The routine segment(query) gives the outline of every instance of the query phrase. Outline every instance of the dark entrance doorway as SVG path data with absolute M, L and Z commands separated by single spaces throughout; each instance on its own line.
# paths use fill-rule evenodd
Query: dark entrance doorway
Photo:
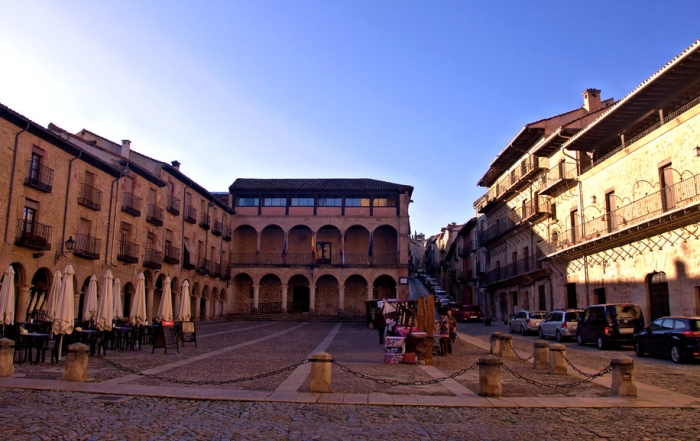
M 293 286 L 293 292 L 292 296 L 293 302 L 292 308 L 288 311 L 291 313 L 296 313 L 309 312 L 310 298 L 310 288 L 307 286 Z
M 650 315 L 650 322 L 660 317 L 670 315 L 669 294 L 669 290 L 666 275 L 664 272 L 659 272 L 651 275 L 649 279 Z
M 567 307 L 570 308 L 577 308 L 577 301 L 576 284 L 574 283 L 568 283 L 566 284 L 567 296 Z

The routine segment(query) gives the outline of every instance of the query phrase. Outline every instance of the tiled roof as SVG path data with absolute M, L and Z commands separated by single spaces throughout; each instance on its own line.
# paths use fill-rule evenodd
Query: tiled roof
M 412 192 L 413 187 L 384 181 L 363 178 L 355 179 L 350 178 L 322 179 L 258 179 L 240 178 L 235 180 L 229 188 L 231 192 L 238 190 L 270 190 L 274 191 L 295 190 L 336 190 L 340 191 L 357 190 L 396 190 Z

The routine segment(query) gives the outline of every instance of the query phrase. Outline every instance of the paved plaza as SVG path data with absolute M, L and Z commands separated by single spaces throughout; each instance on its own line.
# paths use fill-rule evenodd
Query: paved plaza
M 16 375 L 0 379 L 0 427 L 5 439 L 19 440 L 276 439 L 343 439 L 350 440 L 395 439 L 513 439 L 527 433 L 529 437 L 545 439 L 700 439 L 697 421 L 700 409 L 700 363 L 676 366 L 666 359 L 635 358 L 638 398 L 610 397 L 610 373 L 575 387 L 555 387 L 575 383 L 585 377 L 570 370 L 569 375 L 555 377 L 533 370 L 531 363 L 513 357 L 505 363 L 524 378 L 549 386 L 537 386 L 503 371 L 503 398 L 478 397 L 478 370 L 473 363 L 488 353 L 490 333 L 507 331 L 504 325 L 461 324 L 452 355 L 436 358 L 433 366 L 384 363 L 384 353 L 376 332 L 359 323 L 251 322 L 222 322 L 198 322 L 198 344 L 182 348 L 179 354 L 149 347 L 133 351 L 109 350 L 105 359 L 90 357 L 88 381 L 79 383 L 60 380 L 66 361 L 55 367 L 49 363 L 16 365 Z M 630 350 L 604 351 L 567 343 L 568 359 L 583 372 L 594 373 L 605 367 L 612 356 L 634 356 Z M 304 363 L 314 352 L 326 351 L 333 355 L 332 394 L 310 393 L 310 363 Z M 531 354 L 535 337 L 514 336 L 513 346 L 522 359 Z

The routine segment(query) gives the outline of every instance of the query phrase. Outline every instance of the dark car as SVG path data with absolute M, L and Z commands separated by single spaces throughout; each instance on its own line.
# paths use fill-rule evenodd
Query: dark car
M 461 322 L 476 321 L 483 321 L 483 316 L 479 306 L 475 305 L 461 305 L 457 311 L 453 313 L 457 321 Z
M 690 358 L 700 355 L 700 317 L 692 317 L 674 316 L 660 318 L 654 321 L 643 330 L 634 336 L 634 345 L 636 354 L 641 357 L 648 353 L 669 356 L 674 363 L 680 363 Z
M 593 341 L 599 349 L 605 349 L 611 344 L 633 344 L 635 334 L 642 331 L 644 327 L 644 319 L 640 306 L 632 303 L 617 303 L 613 304 L 601 304 L 588 306 L 580 316 L 577 331 L 577 343 L 581 346 Z

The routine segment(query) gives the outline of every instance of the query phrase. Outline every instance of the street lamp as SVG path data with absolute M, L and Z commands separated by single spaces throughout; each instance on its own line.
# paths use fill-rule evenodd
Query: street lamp
M 65 241 L 65 247 L 68 252 L 70 252 L 74 251 L 76 243 L 76 241 L 70 236 L 68 240 Z

